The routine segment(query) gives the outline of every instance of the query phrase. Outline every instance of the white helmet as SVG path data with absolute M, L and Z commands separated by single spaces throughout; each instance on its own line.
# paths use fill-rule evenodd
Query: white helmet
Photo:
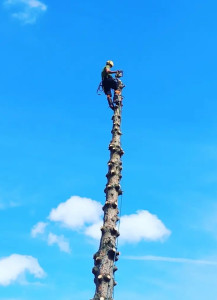
M 106 62 L 106 65 L 110 65 L 112 68 L 114 65 L 113 61 L 109 60 Z

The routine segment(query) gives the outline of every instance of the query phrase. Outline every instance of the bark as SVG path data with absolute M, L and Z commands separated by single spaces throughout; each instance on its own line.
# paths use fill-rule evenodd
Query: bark
M 96 287 L 94 298 L 91 300 L 113 300 L 113 291 L 116 284 L 114 278 L 114 274 L 117 269 L 115 263 L 118 259 L 119 253 L 116 248 L 116 242 L 119 235 L 117 227 L 117 223 L 119 220 L 118 213 L 119 215 L 118 206 L 118 196 L 122 194 L 120 183 L 122 166 L 121 157 L 124 153 L 121 147 L 121 132 L 120 128 L 121 124 L 122 100 L 121 93 L 114 109 L 114 113 L 112 118 L 113 124 L 111 134 L 112 132 L 112 139 L 109 145 L 110 155 L 110 159 L 108 163 L 107 183 L 104 191 L 106 194 L 106 201 L 103 207 L 104 215 L 103 225 L 101 228 L 101 232 L 102 232 L 99 249 L 94 256 L 94 265 L 92 272 L 95 276 L 94 280 Z M 121 91 L 123 87 L 122 83 L 119 79 L 119 90 Z

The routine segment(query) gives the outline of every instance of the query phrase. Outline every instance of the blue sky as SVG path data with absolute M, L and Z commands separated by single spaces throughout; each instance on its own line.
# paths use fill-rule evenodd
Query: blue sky
M 100 72 L 106 60 L 114 60 L 114 69 L 123 69 L 125 85 L 122 130 L 122 144 L 125 151 L 123 162 L 121 234 L 119 244 L 121 253 L 116 278 L 115 299 L 162 300 L 214 300 L 217 293 L 217 146 L 216 97 L 217 70 L 216 41 L 217 33 L 216 2 L 212 0 L 154 1 L 97 1 L 3 0 L 0 7 L 1 70 L 0 108 L 0 151 L 1 155 L 0 194 L 0 300 L 31 300 L 52 298 L 53 300 L 92 299 L 95 288 L 91 271 L 93 264 L 92 256 L 98 248 L 98 228 L 101 218 L 101 206 L 105 200 L 104 191 L 109 153 L 107 148 L 111 138 L 111 112 L 104 96 L 97 96 L 96 90 L 100 80 Z

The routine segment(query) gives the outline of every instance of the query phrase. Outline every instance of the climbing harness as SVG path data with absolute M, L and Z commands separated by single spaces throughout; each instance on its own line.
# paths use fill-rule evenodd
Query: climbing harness
M 121 70 L 115 74 L 115 78 L 113 78 L 118 85 L 118 91 L 120 91 L 120 94 L 114 94 L 113 101 L 107 98 L 109 106 L 113 111 L 114 109 L 114 104 L 118 106 L 121 105 L 122 107 L 122 101 L 124 97 L 121 95 L 121 91 L 125 86 L 121 80 L 120 81 L 120 77 L 123 77 L 123 71 Z M 101 95 L 104 90 L 103 86 L 103 82 L 101 81 L 99 84 L 96 93 L 97 91 L 97 95 Z
M 122 90 L 125 86 L 119 78 L 122 77 L 123 77 L 123 71 L 121 70 L 117 72 L 114 79 L 119 85 Z M 103 91 L 103 86 L 102 81 L 101 81 L 98 86 L 97 91 L 96 91 L 98 95 L 101 95 Z

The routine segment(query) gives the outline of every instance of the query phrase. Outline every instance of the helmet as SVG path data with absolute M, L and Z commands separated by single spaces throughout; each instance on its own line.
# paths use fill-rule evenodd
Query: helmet
M 110 65 L 112 68 L 114 65 L 113 61 L 109 60 L 106 62 L 106 65 Z

